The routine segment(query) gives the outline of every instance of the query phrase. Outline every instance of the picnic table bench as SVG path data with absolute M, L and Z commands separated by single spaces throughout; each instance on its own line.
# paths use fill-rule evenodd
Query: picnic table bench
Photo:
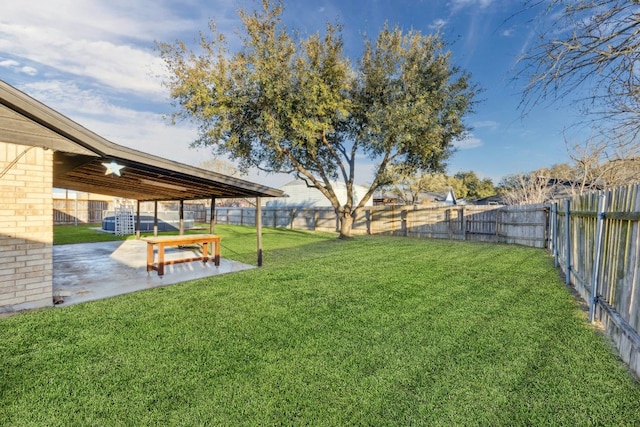
M 154 270 L 158 271 L 158 276 L 164 276 L 164 265 L 196 261 L 200 261 L 206 262 L 213 258 L 216 267 L 220 265 L 220 243 L 221 237 L 210 234 L 190 234 L 192 235 L 164 236 L 144 238 L 140 239 L 147 242 L 147 272 Z M 176 259 L 169 260 L 165 260 L 165 248 L 192 245 L 202 245 L 201 256 Z M 154 249 L 157 245 L 158 258 L 157 262 L 154 262 Z M 212 252 L 213 256 L 209 256 L 210 245 Z

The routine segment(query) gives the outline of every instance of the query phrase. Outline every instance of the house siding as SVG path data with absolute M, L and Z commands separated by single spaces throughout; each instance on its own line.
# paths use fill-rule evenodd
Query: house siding
M 53 210 L 52 187 L 53 151 L 11 143 L 0 142 L 0 313 L 52 306 L 53 238 Z

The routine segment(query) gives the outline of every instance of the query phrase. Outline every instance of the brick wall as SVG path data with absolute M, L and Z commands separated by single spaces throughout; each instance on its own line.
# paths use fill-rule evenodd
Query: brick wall
M 52 180 L 53 152 L 44 149 L 0 142 L 0 313 L 28 309 L 52 306 L 52 263 L 53 221 Z

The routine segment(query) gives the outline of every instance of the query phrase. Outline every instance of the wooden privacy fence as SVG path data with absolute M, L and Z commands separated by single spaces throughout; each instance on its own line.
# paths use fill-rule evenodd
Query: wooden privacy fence
M 640 289 L 640 185 L 619 188 L 568 199 L 551 207 L 551 248 L 556 264 L 564 272 L 567 284 L 573 286 L 588 304 L 590 321 L 598 320 L 603 324 L 616 346 L 620 355 L 636 375 L 640 375 Z
M 315 231 L 327 231 L 332 232 L 337 230 L 338 225 L 335 211 L 331 208 L 276 208 L 262 207 L 262 222 L 265 227 L 297 229 Z M 251 207 L 244 208 L 240 207 L 215 207 L 215 223 L 226 224 L 255 226 L 255 208 Z
M 93 224 L 101 223 L 103 216 L 103 211 L 107 211 L 109 203 L 105 201 L 95 200 L 53 199 L 54 215 L 54 224 L 58 225 L 73 224 L 75 225 L 80 223 Z
M 546 247 L 548 231 L 548 205 L 541 204 L 525 206 L 459 206 L 428 208 L 417 207 L 373 208 L 364 212 L 364 220 L 357 221 L 356 231 L 361 231 L 367 225 L 369 234 L 388 234 L 400 236 L 414 237 L 437 238 L 517 244 L 542 248 Z
M 542 248 L 547 247 L 548 233 L 548 205 L 541 204 L 525 206 L 469 206 L 427 207 L 387 206 L 366 208 L 354 221 L 353 234 L 381 234 L 412 237 L 437 238 L 519 244 Z M 263 207 L 262 212 L 262 222 L 265 227 L 285 228 L 333 232 L 339 229 L 338 217 L 332 208 L 275 208 Z M 216 207 L 215 223 L 242 225 L 255 225 L 255 208 L 240 208 Z

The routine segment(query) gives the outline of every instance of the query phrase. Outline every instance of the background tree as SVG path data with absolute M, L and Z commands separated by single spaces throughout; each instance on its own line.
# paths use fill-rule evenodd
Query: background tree
M 528 0 L 524 3 L 531 9 L 541 8 L 536 41 L 521 59 L 519 76 L 528 80 L 523 99 L 524 110 L 544 100 L 573 99 L 591 116 L 590 127 L 598 128 L 607 144 L 605 150 L 618 152 L 618 158 L 637 157 L 640 147 L 637 136 L 640 131 L 640 75 L 638 66 L 640 57 L 640 3 L 636 0 Z
M 600 149 L 607 143 L 598 144 L 598 141 L 588 141 L 585 145 L 578 144 L 569 151 L 574 164 L 565 163 L 555 164 L 548 168 L 541 168 L 532 172 L 510 175 L 503 178 L 500 183 L 498 190 L 507 204 L 517 204 L 540 203 L 556 199 L 581 195 L 587 192 L 609 187 L 622 186 L 632 182 L 640 181 L 640 159 L 636 158 L 604 160 Z
M 453 176 L 449 176 L 443 173 L 427 173 L 423 172 L 413 173 L 409 172 L 400 165 L 394 165 L 388 169 L 388 178 L 389 184 L 384 186 L 390 191 L 400 198 L 406 204 L 415 204 L 419 203 L 419 197 L 421 192 L 429 192 L 444 193 L 452 190 L 456 197 L 460 199 L 465 198 L 478 199 L 494 195 L 498 192 L 490 178 L 480 179 L 475 172 L 471 171 L 458 172 Z
M 400 164 L 396 165 L 391 165 L 386 168 L 385 175 L 382 179 L 386 184 L 380 187 L 391 192 L 401 200 L 403 204 L 410 205 L 419 203 L 420 192 L 427 191 L 429 174 L 423 173 L 414 173 Z
M 629 183 L 640 182 L 640 158 L 627 158 L 608 161 L 603 168 L 607 171 L 603 175 L 608 187 L 628 185 Z
M 547 171 L 549 178 L 554 178 L 560 180 L 575 180 L 579 178 L 579 174 L 575 167 L 568 163 L 561 163 L 557 164 L 553 164 L 550 168 L 543 168 L 540 170 Z
M 209 159 L 202 162 L 198 165 L 199 168 L 211 171 L 229 176 L 234 176 L 239 177 L 241 173 L 232 162 L 222 159 L 213 157 Z
M 410 205 L 420 204 L 421 200 L 421 193 L 428 192 L 444 193 L 451 189 L 457 195 L 463 191 L 463 185 L 462 181 L 442 173 L 431 173 L 420 171 L 414 173 L 408 170 L 401 165 L 391 165 L 387 170 L 386 181 L 389 183 L 381 188 L 391 192 L 401 200 L 403 204 Z
M 573 161 L 574 176 L 580 186 L 578 194 L 606 187 L 614 187 L 640 181 L 640 157 L 630 154 L 616 153 L 611 151 L 612 141 L 598 137 L 590 139 L 583 143 L 575 144 L 568 149 L 569 156 Z
M 438 35 L 425 36 L 414 30 L 405 34 L 399 29 L 383 28 L 375 42 L 366 41 L 362 57 L 354 65 L 345 57 L 339 27 L 328 24 L 324 35 L 316 34 L 298 41 L 281 23 L 281 3 L 274 5 L 268 0 L 263 0 L 263 9 L 252 13 L 243 10 L 239 12 L 244 27 L 241 49 L 233 54 L 227 50 L 224 36 L 217 31 L 214 23 L 210 24 L 211 38 L 201 34 L 198 53 L 189 50 L 184 42 L 157 44 L 169 72 L 166 84 L 179 110 L 173 117 L 194 120 L 199 126 L 199 137 L 194 145 L 209 146 L 239 162 L 241 168 L 255 167 L 269 172 L 294 173 L 326 196 L 340 218 L 340 237 L 350 236 L 354 218 L 377 189 L 384 184 L 388 165 L 401 164 L 412 170 L 441 170 L 452 151 L 452 143 L 467 132 L 462 118 L 471 111 L 477 89 L 469 83 L 469 75 L 450 65 L 450 56 Z M 356 205 L 354 189 L 356 157 L 366 155 L 376 166 L 371 185 L 365 196 Z M 332 183 L 337 178 L 344 182 L 347 192 L 347 201 L 340 204 Z
M 467 189 L 462 181 L 462 180 L 456 178 L 442 173 L 431 173 L 426 175 L 423 179 L 425 181 L 425 185 L 429 191 L 440 193 L 445 193 L 451 189 L 457 198 L 462 198 L 466 197 Z
M 540 170 L 527 173 L 514 174 L 504 177 L 499 184 L 499 192 L 506 204 L 511 205 L 518 205 L 543 203 L 549 200 L 553 194 L 552 187 L 549 185 L 550 177 L 547 170 Z
M 489 178 L 481 179 L 472 171 L 462 171 L 455 174 L 454 177 L 462 182 L 462 186 L 464 190 L 464 194 L 460 193 L 456 193 L 456 196 L 460 198 L 478 199 L 494 195 L 496 194 L 496 190 L 494 186 L 493 181 Z

